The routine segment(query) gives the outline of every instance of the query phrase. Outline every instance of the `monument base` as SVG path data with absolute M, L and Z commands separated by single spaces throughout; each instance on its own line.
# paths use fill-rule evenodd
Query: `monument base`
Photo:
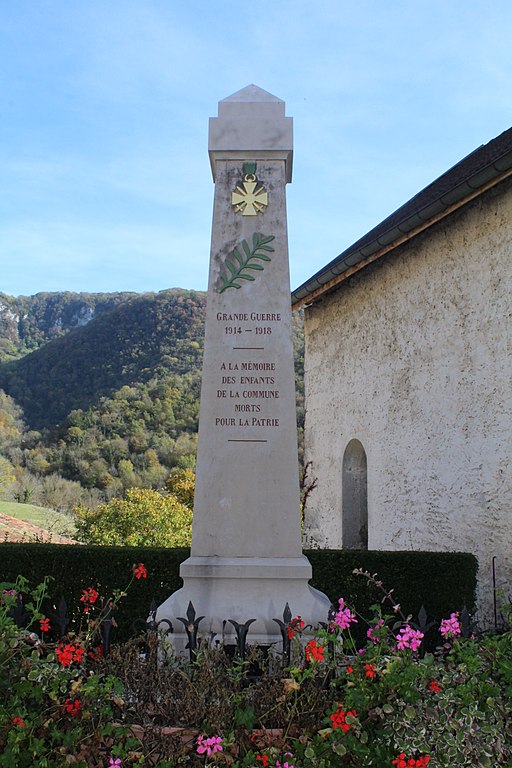
M 327 622 L 331 603 L 327 596 L 307 584 L 312 575 L 311 565 L 305 556 L 287 558 L 192 556 L 183 563 L 179 571 L 185 585 L 160 605 L 157 611 L 156 620 L 166 619 L 171 621 L 175 632 L 167 637 L 177 654 L 184 654 L 187 638 L 183 623 L 178 618 L 186 618 L 188 606 L 191 601 L 197 617 L 204 616 L 199 626 L 198 636 L 211 638 L 229 645 L 236 643 L 236 634 L 229 618 L 243 625 L 250 619 L 256 620 L 250 627 L 247 639 L 249 645 L 275 645 L 277 651 L 282 650 L 282 642 L 279 626 L 273 619 L 282 619 L 287 602 L 293 618 L 300 615 L 305 624 L 314 628 L 321 622 Z

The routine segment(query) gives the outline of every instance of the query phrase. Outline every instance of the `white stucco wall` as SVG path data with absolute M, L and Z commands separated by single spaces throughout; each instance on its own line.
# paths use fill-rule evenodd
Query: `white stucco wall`
M 508 180 L 347 281 L 333 294 L 308 308 L 305 313 L 306 461 L 312 461 L 311 477 L 318 477 L 318 486 L 308 499 L 306 522 L 309 541 L 323 547 L 342 547 L 342 460 L 346 444 L 353 438 L 360 439 L 366 451 L 368 467 L 368 549 L 459 550 L 473 552 L 479 559 L 479 606 L 488 617 L 492 605 L 491 560 L 495 554 L 498 580 L 512 592 L 512 489 L 510 465 L 512 441 L 510 328 L 512 275 L 512 184 Z

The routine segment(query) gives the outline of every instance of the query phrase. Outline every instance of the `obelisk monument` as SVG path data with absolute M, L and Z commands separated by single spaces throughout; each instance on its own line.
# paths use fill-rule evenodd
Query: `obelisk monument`
M 243 623 L 254 618 L 247 641 L 261 643 L 278 642 L 281 634 L 273 618 L 282 618 L 286 602 L 293 613 L 312 625 L 328 619 L 329 599 L 308 585 L 312 566 L 302 553 L 301 544 L 295 393 L 285 188 L 292 175 L 292 118 L 285 116 L 285 102 L 252 84 L 220 102 L 217 117 L 209 120 L 209 153 L 215 188 L 202 384 L 191 556 L 179 569 L 185 585 L 158 608 L 157 619 L 170 618 L 176 630 L 172 643 L 181 651 L 186 640 L 175 617 L 185 617 L 190 600 L 198 615 L 205 615 L 199 631 L 222 633 L 225 619 Z M 233 626 L 227 622 L 223 632 L 229 633 Z

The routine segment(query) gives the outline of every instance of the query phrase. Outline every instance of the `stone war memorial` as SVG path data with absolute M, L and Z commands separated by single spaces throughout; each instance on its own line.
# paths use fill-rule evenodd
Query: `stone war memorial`
M 301 540 L 295 392 L 285 190 L 292 177 L 292 118 L 285 116 L 285 102 L 254 85 L 249 86 L 219 102 L 218 117 L 209 119 L 209 153 L 215 189 L 208 291 L 191 556 L 180 566 L 184 586 L 158 607 L 157 620 L 168 619 L 174 624 L 173 644 L 177 653 L 183 652 L 188 638 L 178 619 L 187 616 L 190 603 L 201 620 L 200 632 L 234 643 L 233 621 L 242 625 L 253 619 L 246 642 L 253 644 L 280 643 L 281 635 L 276 619 L 281 619 L 287 603 L 291 612 L 312 626 L 327 621 L 330 599 L 307 584 L 312 575 L 310 563 L 302 553 Z

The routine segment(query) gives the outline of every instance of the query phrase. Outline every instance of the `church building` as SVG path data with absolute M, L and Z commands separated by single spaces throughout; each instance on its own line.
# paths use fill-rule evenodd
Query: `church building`
M 460 551 L 473 552 L 479 560 L 478 604 L 481 620 L 493 619 L 493 585 L 507 596 L 512 595 L 512 420 L 511 397 L 512 181 L 512 128 L 468 155 L 309 279 L 291 295 L 294 308 L 305 307 L 305 462 L 311 462 L 310 476 L 318 483 L 308 498 L 305 523 L 309 543 L 320 547 L 383 550 Z

